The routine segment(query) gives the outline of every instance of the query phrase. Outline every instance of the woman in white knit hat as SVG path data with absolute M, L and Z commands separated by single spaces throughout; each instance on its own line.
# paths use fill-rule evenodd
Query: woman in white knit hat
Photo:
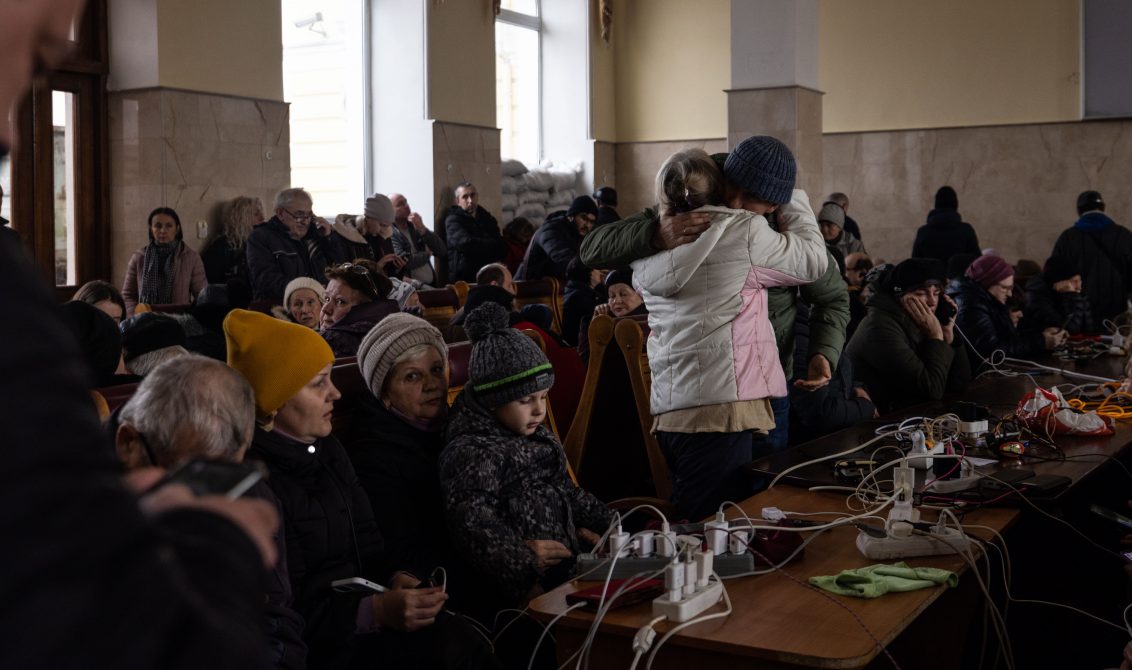
M 283 305 L 273 307 L 272 312 L 274 316 L 281 319 L 294 322 L 312 329 L 318 330 L 320 313 L 325 302 L 326 288 L 315 279 L 308 277 L 299 277 L 290 281 L 285 288 Z

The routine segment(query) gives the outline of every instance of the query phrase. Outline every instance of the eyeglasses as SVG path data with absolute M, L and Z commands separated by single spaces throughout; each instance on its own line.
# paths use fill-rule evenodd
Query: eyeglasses
M 345 271 L 364 276 L 369 284 L 373 297 L 376 299 L 381 297 L 372 278 L 368 269 L 364 266 L 351 263 L 344 263 L 336 267 L 337 271 Z
M 313 217 L 312 213 L 307 213 L 297 214 L 293 212 L 286 208 L 281 208 L 286 213 L 297 221 L 302 222 L 309 222 Z
M 995 283 L 994 287 L 1002 290 L 1008 293 L 1013 293 L 1014 289 L 1014 284 L 1009 285 L 1005 285 L 1001 283 Z

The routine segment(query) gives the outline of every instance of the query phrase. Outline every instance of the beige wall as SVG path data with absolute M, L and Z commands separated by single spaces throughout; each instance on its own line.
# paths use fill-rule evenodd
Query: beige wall
M 241 0 L 237 3 L 226 0 L 158 0 L 158 38 L 159 86 L 277 101 L 283 101 L 281 29 L 281 5 L 279 0 Z
M 826 132 L 944 127 L 1076 120 L 1080 119 L 1079 0 L 951 0 L 935 3 L 900 0 L 820 0 L 820 81 L 824 92 L 824 127 Z
M 615 63 L 616 31 L 611 34 L 610 45 L 601 40 L 599 0 L 590 0 L 590 41 L 591 49 L 590 60 L 591 74 L 590 78 L 591 90 L 591 130 L 592 138 L 599 141 L 614 142 L 617 138 L 616 96 L 617 92 L 615 71 L 616 67 Z M 615 23 L 621 19 L 620 14 L 615 11 L 614 18 Z
M 428 116 L 432 119 L 492 128 L 496 127 L 494 19 L 489 2 L 465 0 L 451 0 L 444 2 L 426 0 L 428 23 Z
M 614 59 L 616 102 L 616 142 L 702 139 L 725 137 L 727 133 L 726 102 L 724 91 L 730 85 L 730 3 L 726 0 L 624 0 L 614 5 Z

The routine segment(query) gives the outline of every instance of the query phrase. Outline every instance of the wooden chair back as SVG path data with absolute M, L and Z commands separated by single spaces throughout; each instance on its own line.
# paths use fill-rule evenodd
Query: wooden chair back
M 466 341 L 448 345 L 449 379 L 448 402 L 451 406 L 459 394 L 467 383 L 470 361 L 471 343 Z
M 460 305 L 457 293 L 452 287 L 418 291 L 418 295 L 423 312 L 421 316 L 443 332 L 448 329 L 449 322 L 456 312 Z
M 650 408 L 651 373 L 647 354 L 646 342 L 650 330 L 646 317 L 621 318 L 616 324 L 614 335 L 623 355 L 627 369 L 637 410 L 642 439 L 648 456 L 650 470 L 657 496 L 667 499 L 671 493 L 671 475 L 665 458 L 651 429 L 652 419 Z
M 660 495 L 654 482 L 651 465 L 641 430 L 642 421 L 639 417 L 627 366 L 618 346 L 613 345 L 616 320 L 603 314 L 592 319 L 588 332 L 590 355 L 586 377 L 577 411 L 565 442 L 567 458 L 582 486 L 604 500 Z
M 536 280 L 514 281 L 516 296 L 514 302 L 515 308 L 519 309 L 530 304 L 544 304 L 552 311 L 552 330 L 561 334 L 563 318 L 561 287 L 557 279 L 550 277 Z
M 465 280 L 459 280 L 447 286 L 454 290 L 457 296 L 459 307 L 463 307 L 467 300 L 468 294 L 470 290 L 470 286 Z
M 142 313 L 146 311 L 150 311 L 158 313 L 175 314 L 181 314 L 186 313 L 192 308 L 192 304 L 153 304 L 139 303 L 135 308 L 135 314 Z

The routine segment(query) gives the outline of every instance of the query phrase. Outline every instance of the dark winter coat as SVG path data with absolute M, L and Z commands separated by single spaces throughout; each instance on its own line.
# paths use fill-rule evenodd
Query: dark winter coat
M 427 229 L 422 233 L 417 231 L 411 223 L 406 222 L 407 231 L 404 231 L 394 224 L 392 240 L 394 253 L 407 258 L 408 261 L 402 271 L 403 276 L 410 277 L 430 286 L 438 286 L 436 275 L 431 263 L 431 259 L 433 255 L 441 257 L 447 254 L 447 247 L 437 234 Z
M 894 297 L 886 293 L 878 292 L 872 295 L 867 304 L 868 312 L 846 347 L 846 354 L 852 359 L 855 379 L 863 383 L 879 410 L 884 413 L 922 402 L 941 399 L 945 392 L 959 392 L 965 389 L 971 378 L 971 371 L 961 337 L 957 332 L 951 345 L 941 340 L 929 339 L 907 314 Z
M 516 280 L 535 280 L 547 277 L 552 277 L 565 282 L 567 265 L 577 256 L 583 237 L 574 222 L 563 214 L 547 220 L 539 227 L 527 249 L 524 260 L 515 276 Z
M 456 550 L 469 560 L 478 580 L 490 588 L 501 607 L 515 607 L 536 584 L 548 590 L 567 580 L 573 563 L 567 560 L 540 576 L 535 555 L 523 540 L 556 540 L 576 555 L 581 549 L 576 533 L 582 527 L 601 533 L 611 521 L 611 513 L 602 502 L 573 483 L 568 476 L 564 449 L 545 424 L 529 437 L 518 436 L 500 424 L 488 410 L 480 407 L 468 389 L 456 400 L 448 430 L 448 443 L 440 457 L 440 478 L 445 497 L 446 518 Z
M 858 223 L 846 213 L 844 219 L 843 229 L 853 235 L 859 240 L 863 242 L 863 240 Z
M 475 217 L 471 216 L 458 206 L 451 206 L 445 217 L 446 244 L 448 249 L 448 282 L 454 282 L 460 280 L 473 283 L 479 270 L 485 265 L 503 260 L 507 252 L 507 246 L 502 236 L 496 219 L 482 207 L 477 207 Z
M 1089 212 L 1082 216 L 1073 227 L 1066 230 L 1058 237 L 1051 255 L 1072 259 L 1082 271 L 1084 292 L 1088 299 L 1093 315 L 1097 322 L 1116 317 L 1125 311 L 1129 293 L 1132 289 L 1132 233 L 1126 228 L 1115 223 L 1102 212 Z
M 257 426 L 248 457 L 265 461 L 270 473 L 269 484 L 282 506 L 287 550 L 287 558 L 295 609 L 306 621 L 303 637 L 309 648 L 309 668 L 340 668 L 349 666 L 360 644 L 355 635 L 357 611 L 363 595 L 336 593 L 330 585 L 333 580 L 361 576 L 377 583 L 387 583 L 391 571 L 368 498 L 359 483 L 345 450 L 334 437 L 323 438 L 309 446 L 275 432 L 267 432 Z
M 370 248 L 371 255 L 378 263 L 384 257 L 390 254 L 396 254 L 393 237 L 388 238 L 384 238 L 379 235 L 365 235 L 364 237 Z M 379 267 L 386 276 L 400 279 L 403 275 L 402 271 L 397 269 L 392 262 L 388 262 Z
M 323 337 L 331 347 L 336 358 L 355 356 L 362 340 L 372 327 L 386 317 L 399 311 L 398 302 L 390 299 L 381 299 L 353 306 L 345 316 L 322 332 Z
M 593 311 L 600 299 L 599 295 L 595 289 L 590 287 L 588 282 L 571 280 L 566 283 L 563 311 L 562 337 L 571 346 L 576 346 L 578 342 L 579 328 L 584 318 L 588 317 L 592 318 Z
M 1007 357 L 1024 358 L 1044 352 L 1044 337 L 1041 332 L 1022 333 L 1013 325 L 1007 306 L 996 299 L 980 285 L 966 277 L 960 277 L 953 283 L 954 289 L 949 288 L 949 293 L 958 307 L 956 327 L 962 334 L 956 333 L 956 340 L 966 338 L 972 348 L 972 360 L 989 359 L 995 350 L 1002 350 Z
M 0 668 L 268 668 L 270 664 L 263 609 L 266 576 L 259 551 L 239 526 L 214 513 L 183 508 L 152 517 L 140 510 L 137 495 L 122 485 L 121 466 L 102 430 L 88 391 L 93 384 L 74 339 L 62 323 L 57 303 L 15 235 L 0 234 L 0 309 L 21 318 L 0 320 L 0 427 L 0 444 L 6 445 L 0 501 L 0 527 L 6 550 L 0 554 L 0 594 L 5 641 L 0 647 Z
M 1093 334 L 1100 332 L 1092 315 L 1088 299 L 1084 293 L 1056 292 L 1043 276 L 1039 275 L 1030 279 L 1026 286 L 1026 302 L 1020 327 L 1023 332 L 1041 331 L 1047 327 L 1063 328 L 1072 334 Z
M 377 525 L 385 541 L 388 553 L 414 574 L 424 578 L 435 567 L 442 565 L 452 571 L 451 552 L 447 534 L 443 529 L 444 507 L 439 475 L 438 459 L 445 442 L 445 430 L 430 432 L 411 425 L 385 407 L 383 402 L 367 392 L 360 400 L 355 410 L 347 449 L 361 484 L 370 499 Z
M 918 229 L 912 251 L 912 257 L 937 259 L 945 263 L 954 255 L 964 253 L 979 255 L 981 252 L 976 233 L 972 225 L 963 221 L 958 211 L 953 209 L 935 209 L 928 214 L 926 224 Z
M 201 256 L 208 284 L 225 284 L 233 280 L 238 280 L 250 285 L 248 264 L 245 245 L 235 249 L 231 247 L 227 239 L 222 236 L 216 238 L 201 252 Z
M 621 218 L 615 208 L 605 205 L 600 205 L 598 208 L 598 215 L 594 225 L 598 226 L 619 221 Z
M 254 228 L 248 240 L 246 251 L 254 299 L 282 302 L 286 285 L 296 277 L 312 277 L 325 285 L 326 258 L 322 257 L 322 265 L 318 268 L 305 240 L 295 240 L 291 238 L 284 223 L 277 217 L 272 217 L 268 222 Z
M 871 418 L 876 408 L 872 402 L 859 397 L 854 392 L 855 385 L 851 358 L 841 357 L 830 383 L 811 392 L 791 385 L 788 392 L 790 400 L 790 424 L 788 433 L 791 443 L 799 443 L 825 435 Z M 795 323 L 794 378 L 806 379 L 809 360 L 809 307 L 799 301 Z

